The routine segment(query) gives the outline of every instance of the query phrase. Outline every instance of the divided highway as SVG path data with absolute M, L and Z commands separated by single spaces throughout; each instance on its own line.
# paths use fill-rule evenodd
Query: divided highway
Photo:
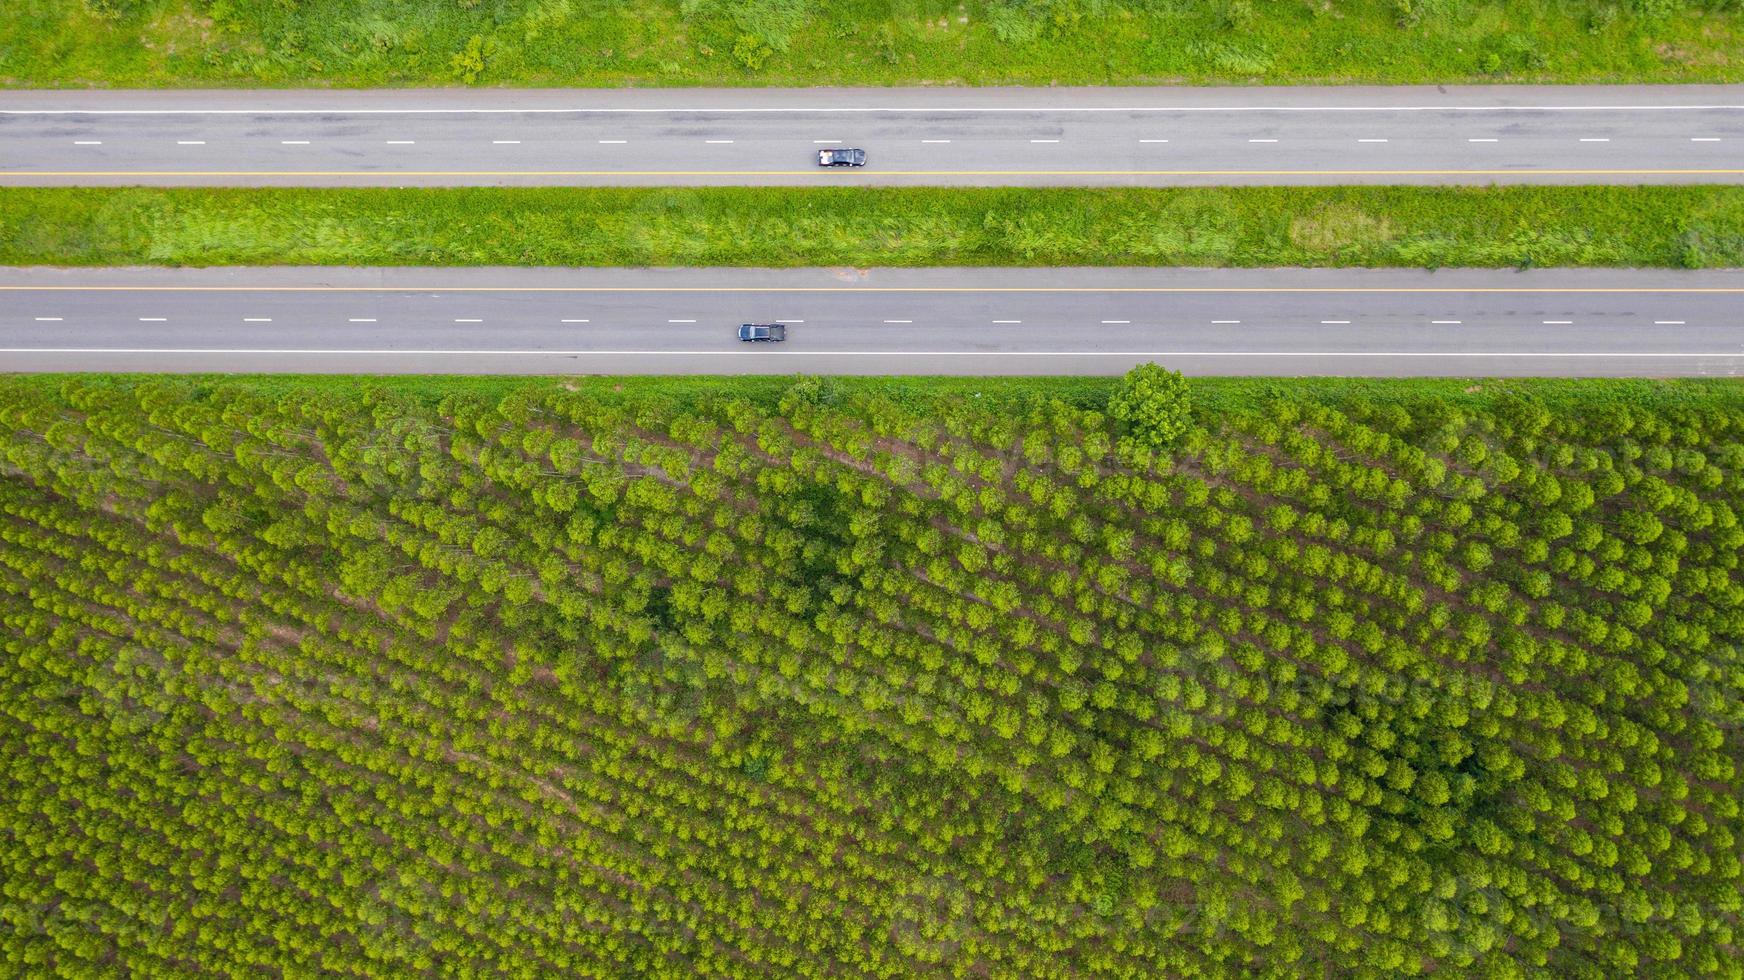
M 0 185 L 848 185 L 1107 185 L 1738 182 L 1744 179 L 1744 86 L 1495 87 L 1155 89 L 880 89 L 516 91 L 0 91 Z M 819 169 L 814 151 L 829 146 L 865 147 L 866 169 Z
M 14 371 L 249 371 L 362 373 L 1117 374 L 1152 359 L 1197 374 L 1296 375 L 1736 375 L 1744 365 L 1744 272 L 1549 271 L 1011 269 L 849 270 L 272 269 L 92 270 L 0 269 L 0 369 Z M 792 325 L 784 344 L 748 345 L 733 339 L 738 322 L 781 321 Z

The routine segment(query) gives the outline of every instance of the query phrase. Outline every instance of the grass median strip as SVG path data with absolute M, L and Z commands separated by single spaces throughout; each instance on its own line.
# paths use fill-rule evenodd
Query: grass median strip
M 1193 265 L 1198 266 L 1506 267 L 1521 266 L 1710 268 L 1744 266 L 1744 187 L 1691 186 L 1439 188 L 1382 187 L 1115 189 L 888 188 L 868 189 L 688 188 L 240 189 L 0 188 L 0 265 L 292 265 L 863 266 Z
M 642 85 L 1035 84 L 1542 81 L 1558 82 L 1735 81 L 1744 78 L 1744 19 L 1730 0 L 1637 0 L 1619 3 L 1525 0 L 1342 0 L 1338 3 L 1261 3 L 1250 0 L 1147 0 L 1117 4 L 1076 0 L 969 0 L 963 4 L 897 0 L 627 0 L 606 5 L 558 0 L 282 0 L 273 3 L 212 0 L 30 0 L 0 20 L 0 85 L 124 86 L 297 85 L 362 86 L 472 84 L 580 86 Z

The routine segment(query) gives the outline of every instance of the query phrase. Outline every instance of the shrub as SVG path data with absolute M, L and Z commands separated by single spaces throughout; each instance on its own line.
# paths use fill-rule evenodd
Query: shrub
M 1151 362 L 1134 368 L 1126 375 L 1121 387 L 1109 402 L 1108 411 L 1111 417 L 1127 425 L 1134 436 L 1156 448 L 1165 448 L 1174 442 L 1189 425 L 1191 413 L 1189 392 L 1184 378 L 1177 372 L 1170 371 Z

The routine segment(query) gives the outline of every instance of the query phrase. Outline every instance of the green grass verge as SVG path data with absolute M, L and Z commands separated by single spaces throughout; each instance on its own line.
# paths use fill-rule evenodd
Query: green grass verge
M 362 265 L 783 266 L 1102 265 L 1506 267 L 1530 266 L 1744 267 L 1744 187 L 1658 187 L 1055 189 L 480 188 L 476 189 L 0 189 L 0 264 L 104 265 L 355 264 Z
M 0 22 L 0 84 L 59 86 L 327 85 L 501 84 L 506 85 L 689 85 L 966 83 L 1085 84 L 1164 82 L 1734 81 L 1744 77 L 1744 24 L 1736 0 L 1570 0 L 1349 0 L 1303 3 L 1250 0 L 980 0 L 616 0 L 19 0 Z
M 1332 406 L 1441 404 L 1484 413 L 1525 398 L 1558 412 L 1576 413 L 1624 405 L 1654 412 L 1693 408 L 1744 413 L 1744 381 L 1727 378 L 1644 379 L 1302 378 L 1188 377 L 1193 405 L 1202 416 L 1262 409 L 1282 399 L 1311 400 Z M 270 398 L 310 397 L 321 391 L 365 399 L 381 392 L 434 407 L 451 396 L 496 400 L 558 387 L 606 403 L 625 405 L 652 402 L 688 408 L 736 398 L 773 411 L 800 376 L 577 376 L 560 379 L 532 376 L 406 375 L 186 374 L 176 378 L 199 392 L 239 387 Z M 1086 410 L 1101 410 L 1122 381 L 1111 377 L 973 377 L 912 375 L 821 377 L 825 401 L 874 397 L 899 404 L 908 410 L 925 414 L 969 400 L 990 411 L 1025 411 L 1057 401 Z M 127 387 L 165 378 L 154 374 L 42 374 L 0 376 L 6 385 L 51 392 L 68 383 L 100 382 Z

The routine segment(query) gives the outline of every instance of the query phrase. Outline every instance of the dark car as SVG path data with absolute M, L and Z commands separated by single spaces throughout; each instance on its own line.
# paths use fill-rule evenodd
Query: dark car
M 738 339 L 747 342 L 779 342 L 785 340 L 786 325 L 781 323 L 761 324 L 746 323 L 740 326 L 738 332 Z
M 818 150 L 818 165 L 826 167 L 860 167 L 865 165 L 866 155 L 864 149 L 850 148 L 834 148 Z

